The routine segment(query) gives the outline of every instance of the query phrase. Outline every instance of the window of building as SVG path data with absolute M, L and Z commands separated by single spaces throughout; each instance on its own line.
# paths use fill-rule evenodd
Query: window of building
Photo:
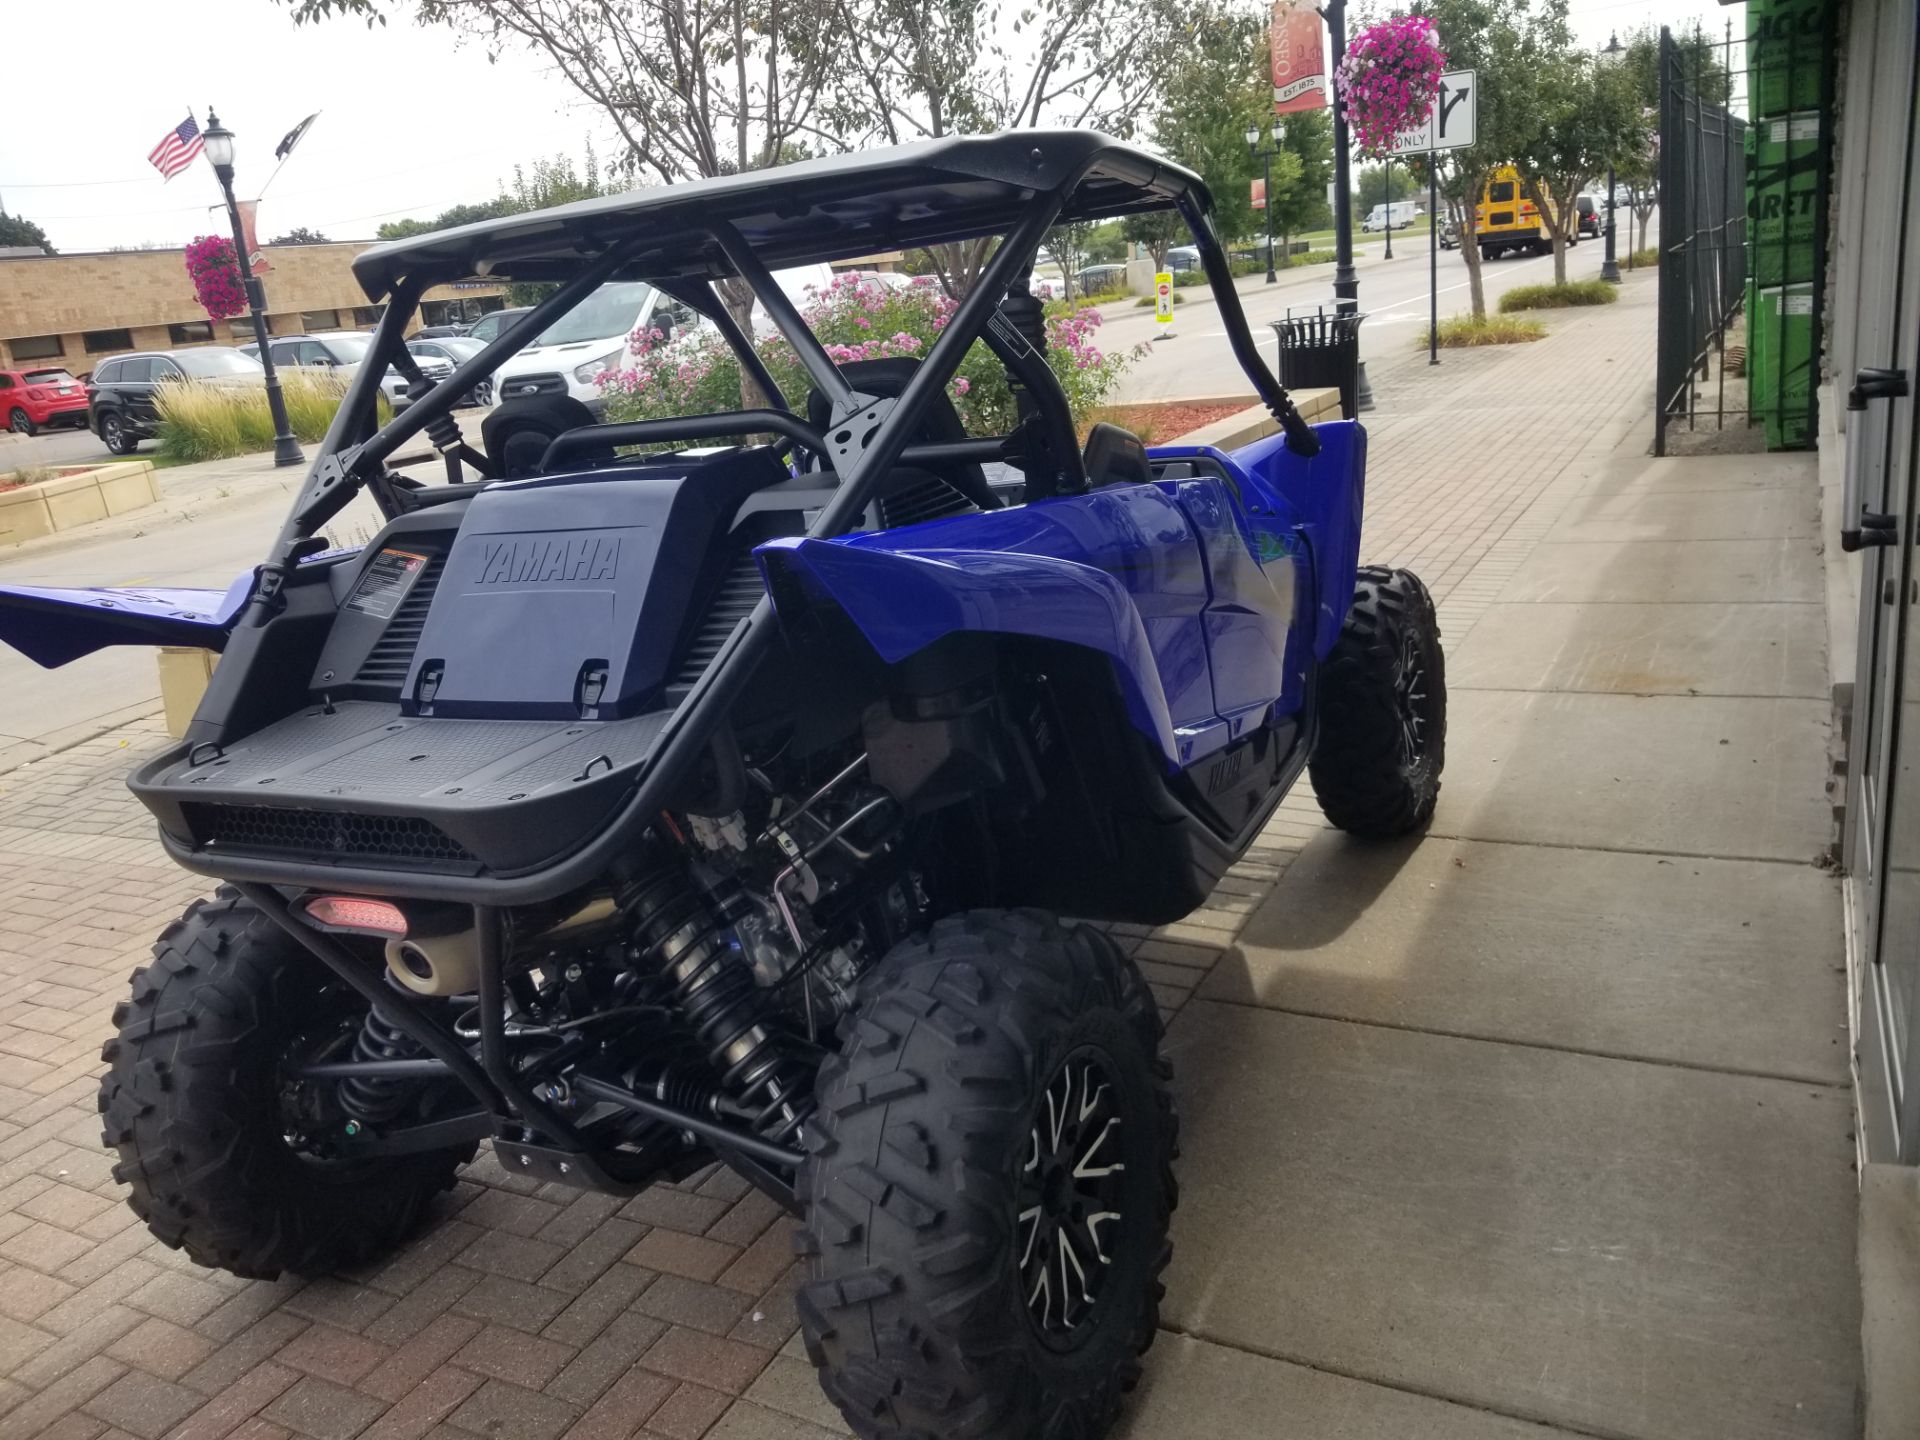
M 180 345 L 212 341 L 214 337 L 211 322 L 195 321 L 171 324 L 168 327 L 171 344 Z
M 383 306 L 360 306 L 353 309 L 353 325 L 357 328 L 378 326 L 383 314 Z
M 256 340 L 253 323 L 250 317 L 242 317 L 229 320 L 228 325 L 229 337 L 232 341 L 250 343 Z
M 65 353 L 61 336 L 55 335 L 13 338 L 8 343 L 14 359 L 18 361 L 59 357 Z
M 129 329 L 122 328 L 83 332 L 84 349 L 90 354 L 134 348 Z
M 302 328 L 308 332 L 339 329 L 339 315 L 337 310 L 330 309 L 316 311 L 302 312 L 301 319 Z

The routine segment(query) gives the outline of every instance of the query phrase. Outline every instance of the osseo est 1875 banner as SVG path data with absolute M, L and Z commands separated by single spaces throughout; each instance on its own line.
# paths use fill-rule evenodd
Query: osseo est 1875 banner
M 1318 12 L 1308 0 L 1273 0 L 1270 23 L 1270 45 L 1275 114 L 1284 114 L 1325 108 L 1329 102 L 1329 68 L 1325 59 L 1323 22 Z

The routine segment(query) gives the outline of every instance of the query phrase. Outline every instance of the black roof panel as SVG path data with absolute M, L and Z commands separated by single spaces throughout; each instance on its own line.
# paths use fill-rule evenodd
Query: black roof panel
M 660 280 L 728 275 L 733 270 L 704 228 L 716 220 L 731 222 L 770 269 L 1006 232 L 1037 190 L 1069 193 L 1063 220 L 1102 218 L 1167 207 L 1185 193 L 1211 206 L 1200 178 L 1160 156 L 1093 131 L 1028 130 L 978 137 L 958 137 L 815 159 L 765 170 L 652 188 L 496 219 L 381 245 L 358 255 L 352 266 L 368 296 L 381 299 L 403 275 L 434 283 L 480 273 L 518 280 L 561 280 L 615 242 L 650 239 L 621 277 Z

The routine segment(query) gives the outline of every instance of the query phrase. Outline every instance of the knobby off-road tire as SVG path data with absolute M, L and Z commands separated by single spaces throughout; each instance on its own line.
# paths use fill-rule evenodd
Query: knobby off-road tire
M 861 1437 L 991 1440 L 1094 1440 L 1112 1424 L 1155 1332 L 1175 1189 L 1176 1127 L 1155 1002 L 1137 970 L 1104 934 L 1033 911 L 980 911 L 950 918 L 897 947 L 865 977 L 842 1051 L 822 1068 L 800 1187 L 807 1220 L 798 1245 L 811 1264 L 798 1304 L 805 1341 L 826 1392 Z M 1036 1273 L 1048 1275 L 1045 1295 L 1034 1295 Z
M 129 1204 L 158 1238 L 204 1265 L 267 1280 L 285 1271 L 314 1274 L 361 1264 L 408 1237 L 425 1215 L 431 1196 L 452 1186 L 457 1168 L 472 1157 L 475 1146 L 349 1162 L 314 1160 L 295 1150 L 286 1138 L 282 1060 L 311 1039 L 348 1029 L 365 1005 L 251 904 L 224 887 L 215 899 L 197 901 L 157 939 L 153 963 L 133 972 L 131 997 L 113 1012 L 118 1035 L 102 1049 L 107 1066 L 98 1097 L 106 1144 L 119 1150 L 115 1178 L 130 1186 Z
M 1417 831 L 1431 819 L 1440 789 L 1446 737 L 1446 692 L 1443 650 L 1434 605 L 1423 583 L 1409 571 L 1362 566 L 1358 574 L 1355 597 L 1334 650 L 1320 672 L 1318 700 L 1320 727 L 1309 771 L 1313 788 L 1327 818 L 1338 828 L 1365 838 L 1389 838 Z

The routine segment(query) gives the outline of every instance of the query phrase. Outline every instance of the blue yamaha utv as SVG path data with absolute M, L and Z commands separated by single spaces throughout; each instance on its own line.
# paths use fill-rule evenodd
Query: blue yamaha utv
M 10 590 L 0 606 L 0 636 L 49 666 L 116 642 L 209 646 L 223 656 L 184 741 L 130 777 L 170 856 L 221 886 L 166 930 L 117 1013 L 99 1105 L 135 1210 L 164 1242 L 244 1277 L 354 1267 L 411 1234 L 483 1139 L 510 1173 L 620 1193 L 722 1161 L 792 1211 L 809 1271 L 797 1307 L 823 1386 L 861 1436 L 1099 1436 L 1112 1423 L 1154 1332 L 1175 1192 L 1176 1127 L 1154 998 L 1101 922 L 1171 923 L 1202 902 L 1304 769 L 1334 824 L 1365 837 L 1414 832 L 1433 812 L 1444 751 L 1444 672 L 1432 602 L 1411 573 L 1358 568 L 1366 435 L 1356 423 L 1305 424 L 1250 339 L 1200 180 L 1160 158 L 1091 132 L 1041 132 L 946 140 L 584 202 L 391 243 L 359 256 L 355 274 L 385 317 L 287 520 L 263 563 L 225 592 Z M 1277 429 L 1245 448 L 1151 447 L 1109 424 L 1077 437 L 1029 282 L 1038 246 L 1055 223 L 1170 208 L 1186 219 L 1232 348 Z M 767 400 L 759 409 L 614 424 L 540 391 L 497 410 L 473 449 L 449 415 L 511 353 L 608 282 L 650 284 L 714 325 Z M 772 270 L 991 235 L 998 245 L 923 361 L 834 364 Z M 420 379 L 403 339 L 427 288 L 479 273 L 558 288 L 438 385 Z M 1012 434 L 967 435 L 948 387 L 972 345 L 998 358 L 1019 405 Z M 733 308 L 744 284 L 794 349 L 811 393 L 782 394 Z M 364 547 L 332 548 L 325 528 L 364 490 L 386 518 Z M 416 403 L 380 427 L 377 384 L 390 363 L 414 379 Z M 445 482 L 408 471 L 395 452 L 424 434 Z

